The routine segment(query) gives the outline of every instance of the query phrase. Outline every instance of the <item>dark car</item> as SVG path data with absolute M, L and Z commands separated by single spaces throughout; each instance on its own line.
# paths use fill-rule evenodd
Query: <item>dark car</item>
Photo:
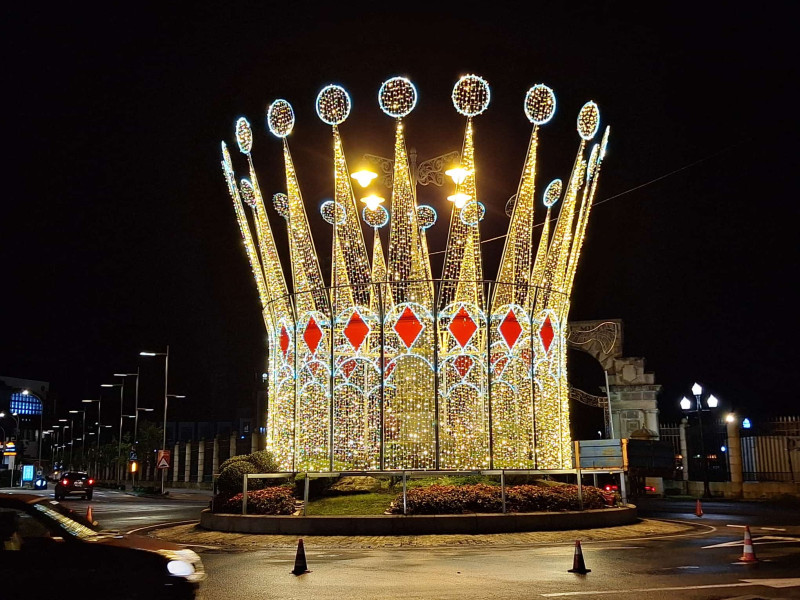
M 56 500 L 64 499 L 68 495 L 82 495 L 87 501 L 92 499 L 95 481 L 86 472 L 64 471 L 56 483 L 54 495 Z
M 205 575 L 200 557 L 191 550 L 172 543 L 146 537 L 98 531 L 87 521 L 52 499 L 26 494 L 0 494 L 0 564 L 4 573 L 1 589 L 4 598 L 97 598 L 127 600 L 145 598 L 149 600 L 192 599 Z

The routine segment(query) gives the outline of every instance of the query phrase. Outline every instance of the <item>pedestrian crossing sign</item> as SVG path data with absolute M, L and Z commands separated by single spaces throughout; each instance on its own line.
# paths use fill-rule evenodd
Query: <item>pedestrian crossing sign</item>
M 157 458 L 157 469 L 166 469 L 170 468 L 170 450 L 159 450 Z

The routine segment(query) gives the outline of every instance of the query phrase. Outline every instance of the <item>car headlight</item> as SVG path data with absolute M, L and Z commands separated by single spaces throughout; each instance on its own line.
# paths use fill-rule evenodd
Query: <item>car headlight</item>
M 170 574 L 176 576 L 187 577 L 191 575 L 195 572 L 194 566 L 190 563 L 182 560 L 172 560 L 167 563 L 167 569 Z

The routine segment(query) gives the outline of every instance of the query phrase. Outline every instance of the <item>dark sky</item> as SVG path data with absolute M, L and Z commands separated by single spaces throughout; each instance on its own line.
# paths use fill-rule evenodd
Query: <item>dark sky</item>
M 77 5 L 53 11 L 42 4 L 5 3 L 2 9 L 5 154 L 4 197 L 0 214 L 0 374 L 49 380 L 65 410 L 96 393 L 114 372 L 142 369 L 142 404 L 159 405 L 161 359 L 138 359 L 138 351 L 171 348 L 170 388 L 190 397 L 169 407 L 179 419 L 226 419 L 251 405 L 251 394 L 265 358 L 265 337 L 255 289 L 219 164 L 220 139 L 234 148 L 233 122 L 245 114 L 255 128 L 254 156 L 262 187 L 270 193 L 284 190 L 280 145 L 262 126 L 266 105 L 279 96 L 292 102 L 298 121 L 290 141 L 317 246 L 327 249 L 328 227 L 319 217 L 318 202 L 332 194 L 330 129 L 314 115 L 314 98 L 324 84 L 341 83 L 352 93 L 353 113 L 341 129 L 352 168 L 364 152 L 391 156 L 394 125 L 376 106 L 380 82 L 399 73 L 416 82 L 421 100 L 407 122 L 407 139 L 423 159 L 460 148 L 464 122 L 450 104 L 450 89 L 460 74 L 477 73 L 492 84 L 492 104 L 476 121 L 479 196 L 488 208 L 483 237 L 506 232 L 505 201 L 516 189 L 530 130 L 521 108 L 526 89 L 543 81 L 558 94 L 558 113 L 541 132 L 539 190 L 553 177 L 566 178 L 577 147 L 574 119 L 583 102 L 594 99 L 613 134 L 575 287 L 572 319 L 621 318 L 625 323 L 625 355 L 643 357 L 664 389 L 659 403 L 667 421 L 695 379 L 719 396 L 724 406 L 749 414 L 798 414 L 795 375 L 797 236 L 796 152 L 788 137 L 798 126 L 790 92 L 798 78 L 789 4 L 773 3 L 738 12 L 727 2 L 698 11 L 695 3 L 666 3 L 660 13 L 611 2 L 530 4 L 524 12 L 499 3 L 461 4 L 460 17 L 432 2 L 419 12 L 371 4 L 363 14 L 346 2 L 339 11 L 312 9 L 313 3 L 254 3 L 233 8 L 85 9 Z M 598 367 L 575 375 L 578 386 L 596 394 L 603 374 Z M 419 197 L 445 214 L 444 190 L 422 188 Z M 443 249 L 447 218 L 442 218 L 430 237 L 431 250 Z M 496 265 L 503 242 L 484 245 L 487 265 Z M 245 175 L 243 157 L 235 154 L 238 175 Z

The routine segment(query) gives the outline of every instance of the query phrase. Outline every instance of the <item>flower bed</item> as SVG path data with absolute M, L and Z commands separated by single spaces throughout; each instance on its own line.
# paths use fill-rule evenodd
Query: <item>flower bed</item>
M 247 501 L 247 510 L 249 514 L 276 515 L 291 515 L 295 509 L 295 499 L 291 487 L 270 487 L 264 489 L 249 491 Z M 242 510 L 243 493 L 239 493 L 232 496 L 219 495 L 214 498 L 213 505 L 215 513 L 229 513 L 240 514 Z
M 428 487 L 407 490 L 406 499 L 407 514 L 456 514 L 476 512 L 485 513 L 502 513 L 502 498 L 500 486 L 477 484 L 461 486 L 432 485 Z M 577 485 L 561 485 L 549 487 L 543 487 L 532 485 L 521 485 L 506 488 L 506 512 L 552 512 L 580 510 Z M 595 487 L 583 486 L 583 509 L 599 509 L 613 504 L 614 497 Z M 402 496 L 398 496 L 392 504 L 390 510 L 391 514 L 402 514 L 403 510 Z

